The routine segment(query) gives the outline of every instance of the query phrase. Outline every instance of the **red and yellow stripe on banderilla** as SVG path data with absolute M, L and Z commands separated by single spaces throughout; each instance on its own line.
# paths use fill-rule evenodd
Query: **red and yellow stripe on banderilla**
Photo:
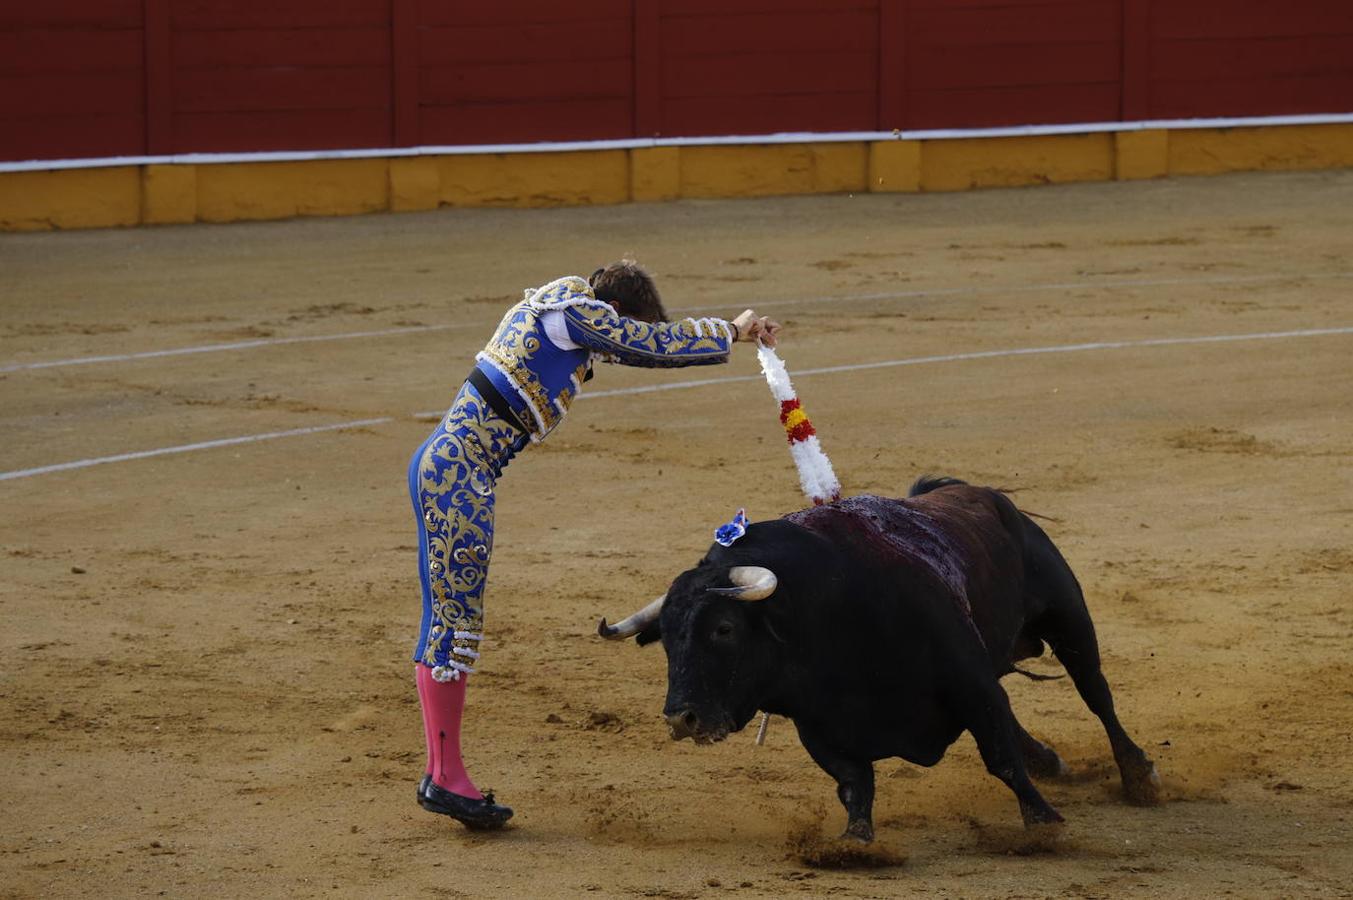
M 802 408 L 799 400 L 795 398 L 781 402 L 780 420 L 786 431 L 790 444 L 804 441 L 816 432 L 810 420 Z

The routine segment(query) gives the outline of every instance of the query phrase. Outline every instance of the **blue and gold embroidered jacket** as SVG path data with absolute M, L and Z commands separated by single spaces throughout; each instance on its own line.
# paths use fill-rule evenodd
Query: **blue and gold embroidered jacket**
M 596 299 L 588 283 L 580 277 L 568 276 L 530 292 L 506 314 L 488 345 L 476 357 L 477 365 L 495 385 L 530 431 L 532 440 L 539 441 L 558 424 L 581 389 L 595 359 L 634 366 L 669 367 L 723 363 L 728 360 L 733 340 L 732 326 L 721 318 L 684 319 L 673 323 L 649 323 L 620 316 L 611 305 Z

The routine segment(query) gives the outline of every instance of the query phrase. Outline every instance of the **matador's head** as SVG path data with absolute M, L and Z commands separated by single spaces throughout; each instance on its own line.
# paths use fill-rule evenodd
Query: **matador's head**
M 669 320 L 652 277 L 635 260 L 623 259 L 595 271 L 589 278 L 589 283 L 597 299 L 609 303 L 623 316 L 650 322 L 664 322 Z

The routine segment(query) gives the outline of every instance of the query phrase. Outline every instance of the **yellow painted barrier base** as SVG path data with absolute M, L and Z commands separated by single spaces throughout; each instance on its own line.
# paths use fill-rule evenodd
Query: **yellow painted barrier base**
M 1124 180 L 1243 171 L 1302 170 L 1353 167 L 1353 124 L 1333 124 L 1206 129 L 1150 130 L 991 138 L 691 146 L 529 153 L 477 154 L 288 162 L 154 165 L 0 173 L 0 230 L 11 231 L 270 219 L 459 207 L 539 207 L 819 193 L 945 191 L 1087 181 Z

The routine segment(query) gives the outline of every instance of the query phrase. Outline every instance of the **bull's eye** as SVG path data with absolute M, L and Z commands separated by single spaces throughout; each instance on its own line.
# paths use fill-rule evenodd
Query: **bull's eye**
M 725 621 L 718 624 L 714 631 L 714 636 L 721 638 L 725 638 L 731 635 L 733 631 L 733 625 L 729 622 Z

